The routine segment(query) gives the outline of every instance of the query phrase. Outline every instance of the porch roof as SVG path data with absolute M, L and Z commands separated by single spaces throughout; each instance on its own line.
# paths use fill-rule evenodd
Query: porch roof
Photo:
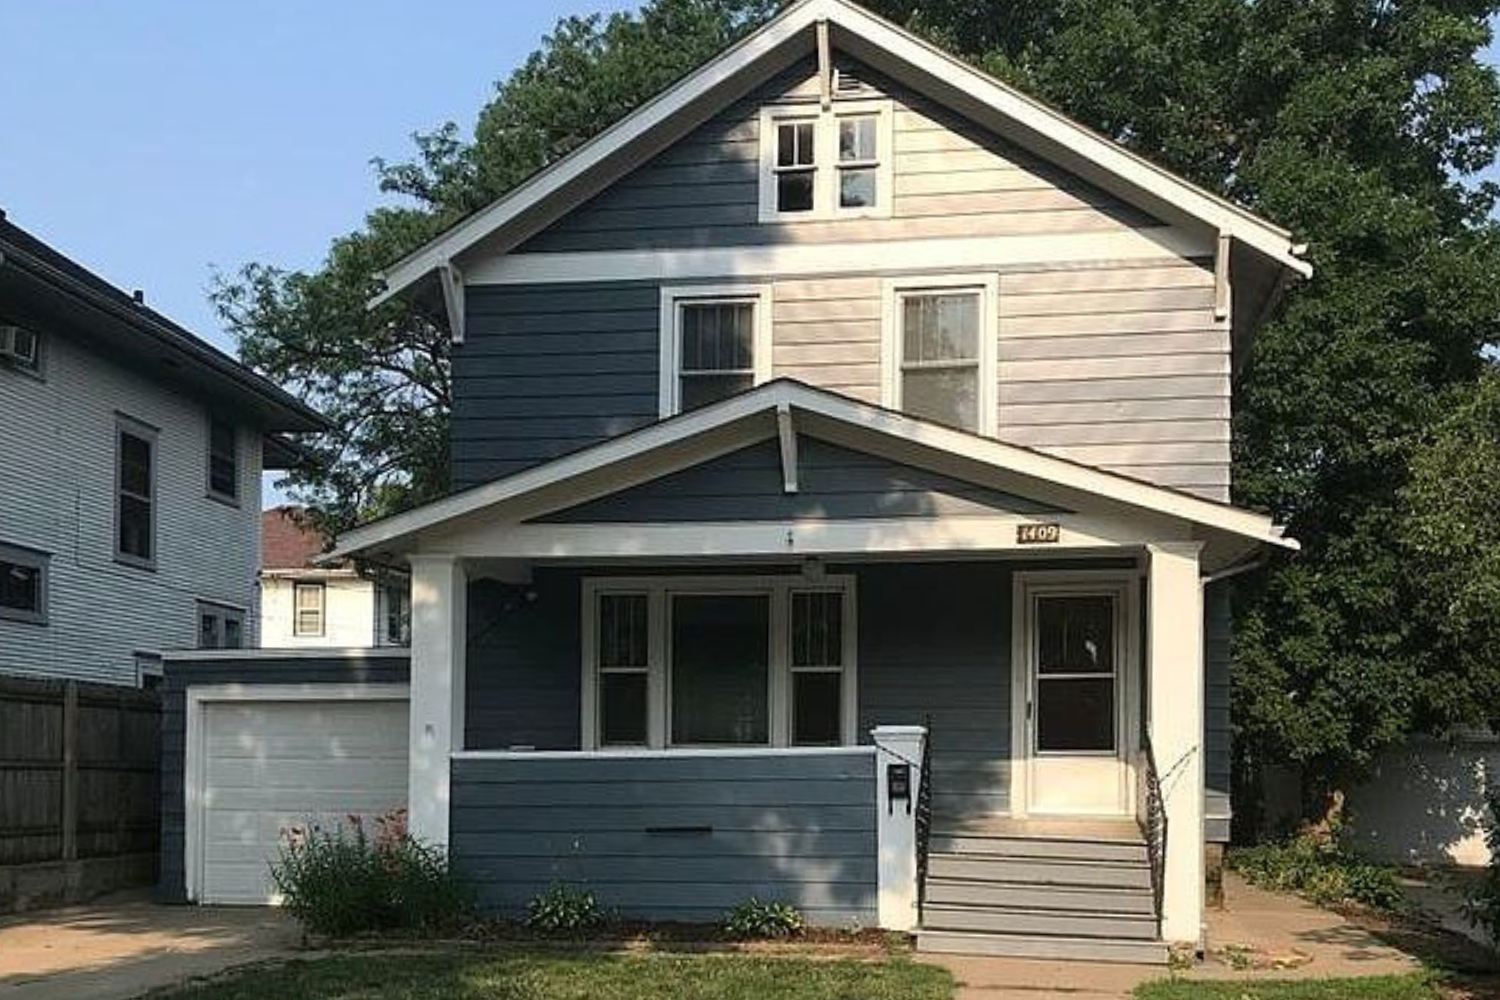
M 856 554 L 875 552 L 993 551 L 1024 546 L 1016 526 L 1041 520 L 1058 524 L 1060 537 L 1048 549 L 1109 549 L 1157 541 L 1204 541 L 1206 570 L 1240 561 L 1263 545 L 1295 550 L 1299 545 L 1264 515 L 1019 446 L 934 424 L 788 379 L 778 379 L 708 406 L 650 425 L 521 472 L 346 532 L 324 560 L 363 558 L 398 562 L 418 553 L 517 559 L 610 557 Z M 783 491 L 798 491 L 798 440 L 805 437 L 874 455 L 1034 502 L 987 518 L 964 518 L 961 530 L 938 516 L 908 520 L 896 531 L 890 524 L 841 522 L 828 518 L 736 518 L 713 529 L 701 525 L 663 524 L 648 516 L 634 524 L 580 525 L 539 524 L 535 519 L 625 491 L 768 439 L 779 443 Z

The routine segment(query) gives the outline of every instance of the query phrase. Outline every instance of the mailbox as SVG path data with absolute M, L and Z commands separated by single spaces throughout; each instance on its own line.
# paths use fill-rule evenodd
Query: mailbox
M 887 765 L 887 772 L 886 776 L 888 801 L 888 811 L 893 812 L 896 801 L 905 801 L 908 814 L 912 811 L 911 765 L 906 763 L 892 763 Z

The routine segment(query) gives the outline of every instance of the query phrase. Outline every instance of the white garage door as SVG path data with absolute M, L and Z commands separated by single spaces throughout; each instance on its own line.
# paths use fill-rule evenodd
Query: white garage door
M 275 899 L 268 865 L 277 855 L 284 829 L 315 822 L 327 829 L 348 824 L 351 813 L 365 818 L 367 830 L 373 817 L 406 804 L 408 709 L 405 701 L 324 701 L 211 702 L 204 706 L 203 752 L 202 873 L 199 902 L 264 904 Z

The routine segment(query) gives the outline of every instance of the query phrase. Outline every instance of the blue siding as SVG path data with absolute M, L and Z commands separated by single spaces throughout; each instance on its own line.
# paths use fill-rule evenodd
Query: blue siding
M 409 661 L 405 654 L 374 651 L 363 657 L 278 656 L 273 650 L 262 654 L 226 659 L 171 658 L 167 663 L 162 688 L 161 742 L 161 851 L 159 880 L 155 895 L 161 902 L 183 902 L 186 898 L 184 860 L 184 793 L 186 693 L 190 686 L 230 684 L 320 684 L 405 683 L 409 680 Z
M 870 518 L 992 515 L 998 512 L 1057 513 L 1057 508 L 803 436 L 799 438 L 798 493 L 784 493 L 779 445 L 771 439 L 667 476 L 539 519 L 544 522 L 583 523 L 778 520 L 793 518 Z
M 466 292 L 467 329 L 465 342 L 453 348 L 452 472 L 455 489 L 477 485 L 639 427 L 658 418 L 659 291 L 656 284 L 628 282 L 555 286 L 473 286 Z
M 863 750 L 840 753 L 725 757 L 660 757 L 577 760 L 537 758 L 455 760 L 451 844 L 455 865 L 478 884 L 482 906 L 494 912 L 516 914 L 534 896 L 556 882 L 586 888 L 624 916 L 658 920 L 719 921 L 731 907 L 752 896 L 793 903 L 816 925 L 873 924 L 878 900 L 874 754 Z

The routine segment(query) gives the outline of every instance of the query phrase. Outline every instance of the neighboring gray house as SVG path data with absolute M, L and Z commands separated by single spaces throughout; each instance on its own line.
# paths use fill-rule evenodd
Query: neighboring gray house
M 0 213 L 0 462 L 0 673 L 139 686 L 160 673 L 162 649 L 255 644 L 262 468 L 283 468 L 295 453 L 276 434 L 319 430 L 324 420 L 288 394 L 21 229 Z
M 163 891 L 203 902 L 268 899 L 264 864 L 283 826 L 302 817 L 407 805 L 415 833 L 448 848 L 490 909 L 513 913 L 553 881 L 583 884 L 625 914 L 711 921 L 749 895 L 790 900 L 816 921 L 917 930 L 923 949 L 1164 962 L 1167 942 L 1201 943 L 1206 854 L 1228 835 L 1228 619 L 1220 580 L 1252 567 L 1270 548 L 1296 548 L 1265 516 L 1229 505 L 1232 377 L 1287 283 L 1310 274 L 1287 232 L 1194 187 L 844 0 L 804 0 L 588 143 L 386 271 L 387 289 L 446 321 L 454 339 L 453 496 L 347 533 L 331 555 L 411 569 L 411 661 L 383 653 L 291 664 L 273 655 L 184 657 L 167 671 L 183 776 L 169 776 Z M 230 803 L 215 791 L 243 780 L 243 748 L 257 747 L 257 801 Z

